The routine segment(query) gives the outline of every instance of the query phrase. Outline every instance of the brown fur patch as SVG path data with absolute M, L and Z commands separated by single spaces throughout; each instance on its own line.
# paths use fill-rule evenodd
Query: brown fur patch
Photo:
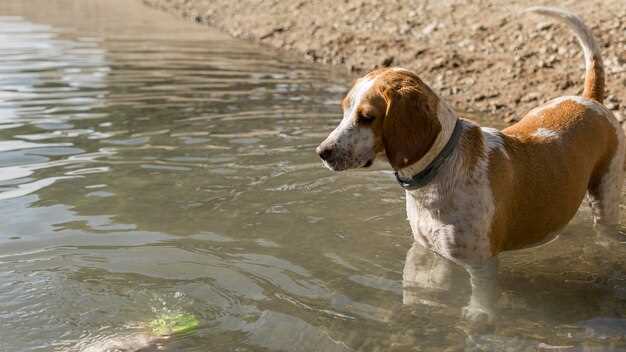
M 593 56 L 591 63 L 591 67 L 587 68 L 585 80 L 584 90 L 581 96 L 591 99 L 593 99 L 599 102 L 603 102 L 604 98 L 605 80 L 605 76 L 603 66 L 601 60 L 597 57 Z
M 462 159 L 464 163 L 463 168 L 464 170 L 471 171 L 473 167 L 477 165 L 480 158 L 483 157 L 484 143 L 480 127 L 470 120 L 460 119 L 466 122 L 472 127 L 466 130 L 462 135 L 459 144 L 465 147 L 461 149 L 464 153 Z
M 418 161 L 426 154 L 433 144 L 441 129 L 437 114 L 439 99 L 417 76 L 409 71 L 393 69 L 381 69 L 370 72 L 366 77 L 376 79 L 375 84 L 363 101 L 362 105 L 368 105 L 362 109 L 380 109 L 383 102 L 384 106 L 384 119 L 372 125 L 373 132 L 378 143 L 377 152 L 384 149 L 391 166 L 396 170 L 405 167 Z
M 604 99 L 604 67 L 602 66 L 602 62 L 599 58 L 594 56 L 591 60 L 591 67 L 587 69 L 587 73 L 585 76 L 585 88 L 583 91 L 583 97 L 596 100 L 601 103 Z
M 493 193 L 496 203 L 496 209 L 490 235 L 493 255 L 503 250 L 518 249 L 538 244 L 544 241 L 547 235 L 563 228 L 575 214 L 588 188 L 595 183 L 604 172 L 616 150 L 618 141 L 613 127 L 606 117 L 574 101 L 566 100 L 557 106 L 545 110 L 539 115 L 529 115 L 516 124 L 502 131 L 505 148 L 509 158 L 499 154 L 493 154 L 490 159 L 490 179 Z M 543 138 L 532 135 L 539 128 L 544 128 L 558 132 L 558 138 Z

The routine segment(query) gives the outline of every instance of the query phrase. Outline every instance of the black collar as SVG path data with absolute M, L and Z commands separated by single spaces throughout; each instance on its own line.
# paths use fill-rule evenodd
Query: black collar
M 408 180 L 401 179 L 397 171 L 394 174 L 399 184 L 406 190 L 414 190 L 426 186 L 436 175 L 440 167 L 448 158 L 457 145 L 460 139 L 462 128 L 462 123 L 457 119 L 454 129 L 450 138 L 442 150 L 428 166 Z

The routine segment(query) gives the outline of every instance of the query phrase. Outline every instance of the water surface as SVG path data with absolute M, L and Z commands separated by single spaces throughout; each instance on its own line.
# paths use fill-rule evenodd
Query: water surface
M 402 283 L 405 264 L 427 275 L 434 256 L 426 252 L 406 258 L 412 243 L 405 217 L 403 194 L 390 174 L 380 169 L 335 174 L 321 167 L 312 149 L 335 125 L 340 115 L 339 101 L 351 81 L 322 67 L 307 65 L 267 49 L 234 40 L 209 29 L 185 23 L 132 1 L 4 0 L 0 3 L 0 338 L 0 351 L 69 351 L 96 350 L 110 341 L 145 331 L 145 323 L 166 312 L 188 312 L 200 319 L 198 330 L 155 343 L 170 351 L 434 351 L 451 350 L 535 351 L 542 344 L 574 347 L 567 350 L 626 351 L 626 250 L 620 246 L 603 253 L 593 246 L 589 212 L 584 208 L 559 240 L 541 248 L 504 255 L 500 275 L 501 292 L 495 330 L 472 334 L 458 317 L 469 292 L 464 272 L 455 272 L 445 299 L 436 301 L 430 291 Z

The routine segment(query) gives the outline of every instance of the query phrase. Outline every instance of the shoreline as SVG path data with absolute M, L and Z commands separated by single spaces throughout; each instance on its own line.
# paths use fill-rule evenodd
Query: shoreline
M 376 67 L 387 66 L 400 66 L 413 70 L 430 86 L 458 110 L 474 114 L 486 114 L 509 123 L 516 121 L 532 108 L 557 96 L 581 94 L 583 87 L 584 66 L 581 49 L 569 29 L 545 17 L 519 13 L 526 7 L 537 5 L 535 1 L 524 0 L 512 5 L 503 0 L 487 0 L 469 4 L 470 0 L 447 0 L 436 3 L 421 0 L 419 5 L 408 7 L 403 1 L 381 3 L 365 0 L 349 0 L 342 2 L 319 0 L 314 4 L 304 1 L 272 1 L 244 0 L 234 3 L 223 0 L 140 0 L 146 5 L 163 10 L 190 21 L 215 28 L 235 37 L 277 49 L 290 55 L 298 55 L 304 61 L 329 65 L 355 78 Z M 556 0 L 551 5 L 565 8 L 581 16 L 594 34 L 601 47 L 607 78 L 607 98 L 604 103 L 621 122 L 626 118 L 626 2 L 618 0 L 592 0 L 588 1 Z

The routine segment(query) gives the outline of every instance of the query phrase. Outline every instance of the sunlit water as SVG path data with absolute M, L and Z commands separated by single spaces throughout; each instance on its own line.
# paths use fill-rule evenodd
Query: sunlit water
M 503 255 L 500 271 L 500 295 L 495 329 L 473 334 L 459 318 L 470 288 L 462 271 L 454 272 L 443 296 L 418 287 L 429 277 L 435 257 L 427 252 L 406 257 L 412 243 L 405 217 L 403 193 L 388 173 L 378 169 L 335 174 L 323 168 L 312 150 L 339 120 L 339 100 L 351 80 L 272 52 L 175 19 L 129 0 L 34 1 L 2 0 L 0 12 L 0 351 L 101 351 L 116 344 L 127 350 L 163 348 L 168 351 L 534 351 L 562 345 L 558 351 L 626 351 L 626 250 L 618 246 L 605 253 L 592 246 L 589 213 L 584 208 L 558 240 L 541 248 Z M 146 329 L 146 323 L 167 312 L 192 313 L 201 323 L 194 331 L 166 339 L 154 339 Z M 405 264 L 416 273 L 417 285 L 402 281 Z

